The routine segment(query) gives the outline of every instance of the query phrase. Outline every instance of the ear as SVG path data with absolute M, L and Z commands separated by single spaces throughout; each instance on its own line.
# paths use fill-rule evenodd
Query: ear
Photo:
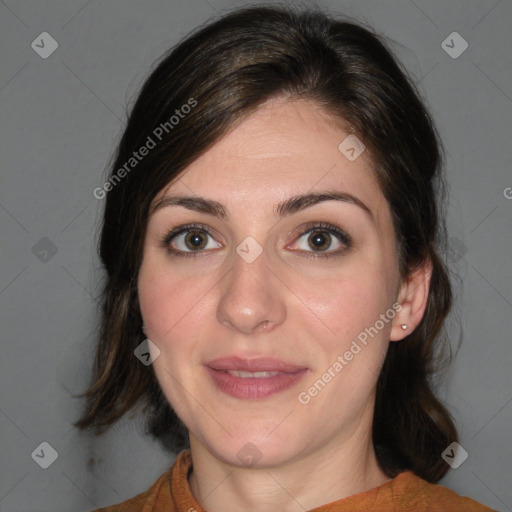
M 421 321 L 424 315 L 428 299 L 432 269 L 431 259 L 427 259 L 423 264 L 412 272 L 404 281 L 401 285 L 399 290 L 397 302 L 401 305 L 401 309 L 398 310 L 393 320 L 390 336 L 390 341 L 400 341 L 410 334 L 417 326 Z

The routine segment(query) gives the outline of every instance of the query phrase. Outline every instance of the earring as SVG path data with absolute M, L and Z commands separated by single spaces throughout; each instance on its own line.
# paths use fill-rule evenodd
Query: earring
M 407 328 L 407 325 L 405 324 L 401 324 L 401 328 L 404 330 L 408 329 Z

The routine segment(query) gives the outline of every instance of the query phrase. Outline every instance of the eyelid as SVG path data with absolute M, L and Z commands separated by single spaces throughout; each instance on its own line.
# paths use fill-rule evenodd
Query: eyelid
M 315 230 L 331 232 L 332 233 L 339 236 L 341 241 L 347 242 L 351 242 L 351 237 L 343 230 L 337 226 L 327 222 L 319 221 L 317 222 L 309 222 L 301 226 L 297 229 L 298 233 L 298 237 L 302 236 L 307 233 Z
M 213 231 L 211 227 L 205 224 L 199 223 L 191 223 L 189 224 L 181 225 L 174 228 L 169 231 L 165 236 L 163 240 L 164 244 L 169 244 L 175 237 L 185 232 L 195 230 L 199 231 L 203 231 L 213 237 L 214 236 Z

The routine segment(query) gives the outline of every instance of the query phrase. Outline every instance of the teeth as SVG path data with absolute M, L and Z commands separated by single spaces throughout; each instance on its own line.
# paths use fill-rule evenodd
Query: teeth
M 253 372 L 233 370 L 227 370 L 227 373 L 235 377 L 246 378 L 267 378 L 275 376 L 279 374 L 279 371 L 265 371 Z

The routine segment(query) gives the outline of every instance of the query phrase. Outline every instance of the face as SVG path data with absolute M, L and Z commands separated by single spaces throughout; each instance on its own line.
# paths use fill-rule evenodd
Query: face
M 394 234 L 389 207 L 376 182 L 368 152 L 351 161 L 337 148 L 348 135 L 312 102 L 269 101 L 199 158 L 155 198 L 148 224 L 139 281 L 139 299 L 147 336 L 161 351 L 152 366 L 166 397 L 189 430 L 192 439 L 222 461 L 241 467 L 249 457 L 259 465 L 274 465 L 336 448 L 338 443 L 370 433 L 377 378 L 388 347 L 400 284 Z

